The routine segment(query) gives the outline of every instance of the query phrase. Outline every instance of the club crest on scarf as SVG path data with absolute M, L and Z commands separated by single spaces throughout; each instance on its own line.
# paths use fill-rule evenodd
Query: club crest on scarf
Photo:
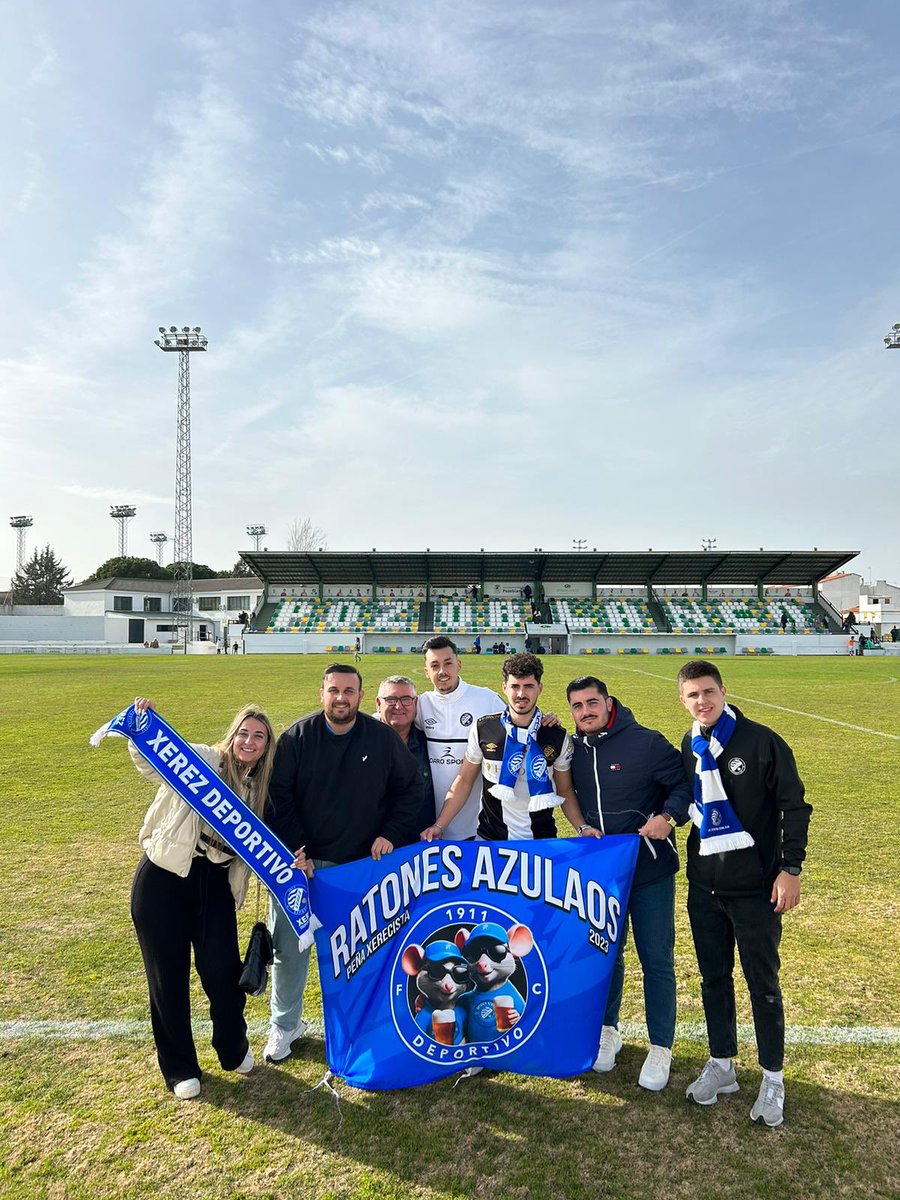
M 560 802 L 550 779 L 547 758 L 536 739 L 544 716 L 537 708 L 527 729 L 513 725 L 507 708 L 500 717 L 506 736 L 498 781 L 490 786 L 491 793 L 502 801 L 512 802 L 514 798 L 514 788 L 524 764 L 524 774 L 529 796 L 529 811 L 533 812 L 557 806 Z
M 735 730 L 736 718 L 733 710 L 726 704 L 721 715 L 707 738 L 703 736 L 700 721 L 693 721 L 691 747 L 695 757 L 694 801 L 689 810 L 694 824 L 698 829 L 700 840 L 699 855 L 704 856 L 751 847 L 755 844 L 752 835 L 744 830 L 725 791 L 717 761 L 724 753 Z M 733 774 L 741 774 L 745 767 L 744 761 L 734 757 L 728 765 Z M 739 763 L 740 771 L 733 770 L 733 765 Z

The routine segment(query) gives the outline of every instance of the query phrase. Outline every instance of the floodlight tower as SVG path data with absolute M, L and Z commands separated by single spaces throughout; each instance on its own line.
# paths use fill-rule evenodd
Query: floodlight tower
M 134 505 L 116 505 L 110 507 L 110 517 L 117 522 L 119 527 L 118 536 L 118 557 L 125 557 L 127 549 L 127 525 L 137 512 Z
M 883 338 L 886 348 L 891 349 L 900 349 L 900 323 L 895 323 L 892 327 L 891 331 Z
M 165 546 L 168 540 L 168 535 L 164 532 L 158 531 L 150 533 L 150 540 L 156 547 L 157 560 L 160 567 L 164 566 L 163 562 Z
M 713 537 L 711 538 L 703 538 L 701 541 L 701 547 L 703 551 L 711 551 L 716 549 L 717 545 L 717 539 Z
M 246 534 L 254 540 L 254 549 L 259 552 L 261 539 L 266 536 L 268 531 L 266 526 L 262 524 L 255 524 L 246 526 Z
M 160 337 L 154 342 L 162 351 L 179 353 L 178 403 L 177 416 L 175 512 L 172 608 L 176 625 L 183 624 L 185 631 L 185 648 L 193 640 L 192 537 L 190 388 L 190 353 L 207 350 L 207 337 L 201 334 L 200 327 L 182 327 L 181 331 L 172 325 L 168 330 L 159 326 Z
M 10 518 L 10 526 L 16 530 L 17 541 L 16 556 L 16 575 L 22 570 L 25 562 L 26 530 L 33 526 L 33 517 L 29 515 L 18 515 Z
M 579 552 L 583 551 L 587 549 L 587 539 L 583 538 L 572 538 L 572 547 L 574 551 Z

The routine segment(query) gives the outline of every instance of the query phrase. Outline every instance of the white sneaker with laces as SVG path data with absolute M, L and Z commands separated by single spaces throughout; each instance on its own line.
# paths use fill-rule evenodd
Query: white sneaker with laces
M 651 1044 L 640 1073 L 638 1083 L 642 1088 L 652 1091 L 661 1091 L 666 1087 L 669 1080 L 672 1056 L 672 1051 L 668 1048 Z
M 173 1092 L 176 1098 L 180 1100 L 185 1100 L 197 1098 L 200 1095 L 201 1089 L 200 1079 L 193 1077 L 188 1079 L 177 1082 L 173 1088 Z
M 304 1035 L 306 1031 L 306 1023 L 301 1019 L 295 1029 L 290 1031 L 285 1030 L 276 1025 L 270 1025 L 268 1039 L 263 1052 L 263 1057 L 266 1062 L 274 1063 L 285 1060 L 290 1056 L 292 1043 Z
M 751 1119 L 756 1123 L 765 1123 L 768 1127 L 773 1128 L 780 1126 L 784 1119 L 783 1111 L 784 1107 L 785 1091 L 783 1083 L 767 1078 L 764 1074 L 758 1096 L 751 1109 Z
M 735 1076 L 733 1060 L 727 1072 L 710 1058 L 703 1068 L 699 1077 L 689 1085 L 686 1091 L 687 1098 L 698 1104 L 705 1106 L 716 1104 L 719 1094 L 729 1094 L 737 1092 L 740 1088 Z
M 622 1049 L 623 1043 L 617 1027 L 603 1025 L 598 1053 L 592 1068 L 596 1073 L 607 1073 L 615 1067 L 617 1054 Z
M 253 1069 L 255 1065 L 255 1059 L 252 1050 L 248 1048 L 248 1050 L 243 1060 L 234 1070 L 237 1074 L 248 1075 Z

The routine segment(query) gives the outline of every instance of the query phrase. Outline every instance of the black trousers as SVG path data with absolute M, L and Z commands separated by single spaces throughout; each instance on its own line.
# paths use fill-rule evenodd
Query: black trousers
M 202 987 L 209 1000 L 209 1014 L 213 1025 L 212 1043 L 223 1069 L 232 1070 L 241 1063 L 249 1049 L 244 1011 L 246 996 L 237 985 L 242 967 L 238 943 L 235 905 L 225 866 L 215 865 L 203 856 L 193 859 L 189 875 L 184 879 L 153 864 L 143 855 L 134 876 L 131 899 L 131 914 L 137 933 L 148 982 L 152 1027 L 160 1068 L 169 1088 L 183 1080 L 201 1076 L 191 1025 L 190 998 L 190 969 L 191 947 Z
M 737 1030 L 733 974 L 735 944 L 750 996 L 760 1065 L 767 1070 L 782 1070 L 784 1054 L 784 1012 L 779 980 L 780 960 L 778 950 L 782 929 L 781 915 L 775 913 L 768 895 L 724 896 L 710 892 L 691 884 L 688 893 L 688 911 L 702 985 L 702 993 L 711 1057 L 731 1058 L 737 1054 Z

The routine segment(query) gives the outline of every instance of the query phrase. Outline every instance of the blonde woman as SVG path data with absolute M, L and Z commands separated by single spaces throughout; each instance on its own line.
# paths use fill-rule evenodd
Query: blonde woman
M 243 904 L 249 880 L 249 868 L 218 840 L 210 826 L 170 789 L 129 742 L 129 751 L 140 774 L 160 785 L 138 835 L 143 852 L 132 886 L 131 909 L 148 981 L 152 1027 L 159 1065 L 167 1085 L 180 1100 L 199 1096 L 201 1073 L 191 1029 L 190 994 L 191 950 L 204 992 L 209 999 L 213 1046 L 223 1069 L 248 1074 L 255 1065 L 244 1018 L 245 994 L 238 988 L 242 960 L 238 946 L 236 911 Z M 274 757 L 274 734 L 268 717 L 257 705 L 249 705 L 239 710 L 222 740 L 215 745 L 193 744 L 194 751 L 259 815 L 263 814 Z M 154 706 L 149 699 L 138 697 L 134 706 L 140 713 Z

